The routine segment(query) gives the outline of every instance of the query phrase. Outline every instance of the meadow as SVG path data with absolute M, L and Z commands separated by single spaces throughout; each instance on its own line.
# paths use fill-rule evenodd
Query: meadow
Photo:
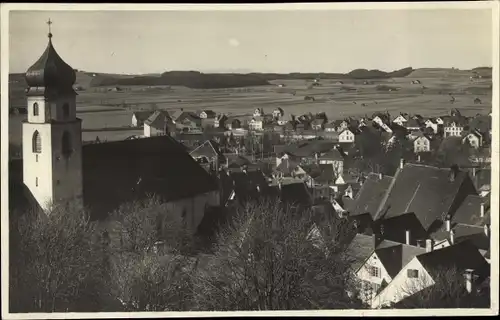
M 447 114 L 453 108 L 459 108 L 464 115 L 474 115 L 478 113 L 490 113 L 492 106 L 491 102 L 492 96 L 491 79 L 471 79 L 472 71 L 452 69 L 417 69 L 407 77 L 375 80 L 320 79 L 320 86 L 311 86 L 313 80 L 272 80 L 270 85 L 240 88 L 220 89 L 191 89 L 184 87 L 150 87 L 140 86 L 120 87 L 121 91 L 108 91 L 112 88 L 100 87 L 89 87 L 77 94 L 77 114 L 83 121 L 83 141 L 94 140 L 98 135 L 101 140 L 120 140 L 132 135 L 141 134 L 141 130 L 126 127 L 130 126 L 133 112 L 137 110 L 147 110 L 155 107 L 169 111 L 174 111 L 182 108 L 187 111 L 195 111 L 209 109 L 231 115 L 249 116 L 257 106 L 270 113 L 274 108 L 281 107 L 285 112 L 285 117 L 307 113 L 325 112 L 330 120 L 354 116 L 370 115 L 378 111 L 387 111 L 394 115 L 402 112 L 432 116 Z M 9 126 L 9 137 L 12 143 L 19 143 L 21 135 L 21 121 L 26 115 L 11 115 Z M 25 100 L 23 90 L 10 91 L 19 104 Z M 474 98 L 479 98 L 482 104 L 474 104 Z M 315 98 L 313 100 L 304 100 L 306 96 Z M 418 80 L 420 84 L 413 84 L 412 80 Z M 451 95 L 456 99 L 450 103 Z

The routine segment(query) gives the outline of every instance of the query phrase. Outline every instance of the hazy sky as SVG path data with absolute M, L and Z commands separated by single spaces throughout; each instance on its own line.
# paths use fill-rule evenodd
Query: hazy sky
M 47 18 L 51 19 L 54 46 L 63 59 L 75 68 L 89 71 L 119 73 L 155 73 L 173 70 L 264 72 L 345 72 L 358 68 L 390 70 L 406 67 L 446 67 L 469 68 L 492 65 L 492 26 L 491 11 L 483 9 L 444 9 L 440 10 L 397 10 L 239 11 L 88 11 L 84 12 L 66 11 L 16 11 L 10 13 L 10 72 L 24 72 L 43 52 L 47 43 Z

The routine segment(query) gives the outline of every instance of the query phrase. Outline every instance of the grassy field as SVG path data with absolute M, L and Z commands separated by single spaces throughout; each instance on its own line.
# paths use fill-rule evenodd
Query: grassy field
M 458 108 L 466 115 L 490 112 L 492 95 L 491 80 L 484 79 L 469 80 L 473 72 L 448 69 L 418 69 L 408 77 L 368 81 L 365 85 L 362 80 L 342 80 L 343 84 L 336 80 L 320 80 L 321 86 L 310 88 L 310 81 L 300 80 L 273 80 L 273 85 L 230 89 L 191 89 L 183 87 L 168 87 L 156 88 L 136 86 L 125 88 L 121 91 L 108 91 L 108 88 L 89 88 L 78 93 L 78 115 L 83 121 L 83 140 L 94 140 L 97 135 L 102 140 L 119 140 L 135 134 L 140 134 L 141 130 L 109 130 L 109 128 L 118 128 L 130 125 L 133 111 L 150 108 L 153 103 L 159 108 L 171 111 L 180 109 L 193 110 L 211 109 L 217 112 L 240 115 L 251 114 L 255 108 L 262 107 L 267 113 L 280 106 L 288 119 L 291 114 L 298 115 L 309 112 L 325 112 L 331 120 L 351 116 L 370 115 L 377 111 L 389 111 L 392 115 L 401 112 L 416 113 L 427 116 L 447 114 L 451 108 Z M 20 142 L 21 128 L 20 121 L 26 116 L 10 116 L 9 134 L 12 142 Z M 24 92 L 20 90 L 10 91 L 18 101 L 24 101 Z M 304 101 L 305 96 L 313 96 L 315 101 Z M 482 104 L 473 104 L 476 97 L 481 98 Z M 422 84 L 411 84 L 411 81 L 418 79 Z M 450 104 L 450 94 L 455 97 L 455 102 Z M 278 88 L 277 84 L 285 84 Z

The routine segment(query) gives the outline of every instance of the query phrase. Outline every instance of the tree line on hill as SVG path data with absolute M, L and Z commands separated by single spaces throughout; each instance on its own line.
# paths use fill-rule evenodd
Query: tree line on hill
M 228 88 L 264 85 L 270 85 L 269 80 L 286 79 L 300 79 L 309 80 L 317 78 L 326 79 L 383 79 L 395 77 L 404 77 L 410 74 L 414 69 L 409 67 L 391 72 L 386 72 L 378 70 L 357 69 L 346 73 L 291 73 L 287 74 L 271 73 L 251 73 L 247 74 L 227 73 L 218 73 L 206 74 L 195 71 L 171 71 L 163 73 L 160 77 L 154 76 L 137 76 L 124 78 L 100 75 L 93 78 L 90 83 L 90 86 L 127 86 L 132 85 L 155 86 L 164 85 L 185 86 L 190 88 L 201 89 Z

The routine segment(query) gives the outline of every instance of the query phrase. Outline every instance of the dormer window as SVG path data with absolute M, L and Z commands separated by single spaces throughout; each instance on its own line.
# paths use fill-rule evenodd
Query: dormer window
M 35 102 L 33 105 L 33 114 L 34 116 L 38 116 L 39 114 L 39 107 L 38 103 Z

